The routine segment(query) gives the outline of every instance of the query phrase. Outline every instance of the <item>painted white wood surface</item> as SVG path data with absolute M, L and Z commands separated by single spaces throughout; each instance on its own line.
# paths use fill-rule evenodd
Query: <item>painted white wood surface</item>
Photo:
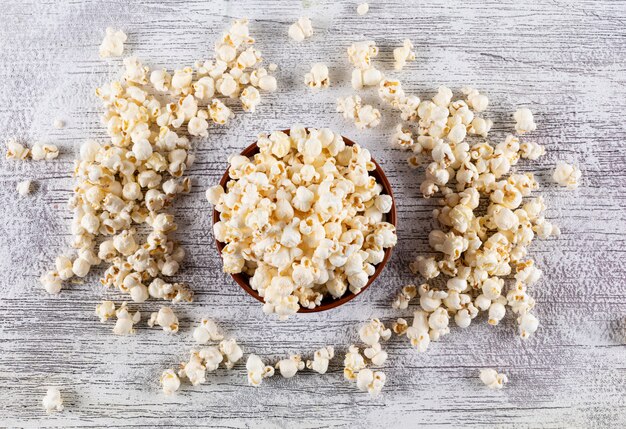
M 353 1 L 103 1 L 3 0 L 0 5 L 0 141 L 9 137 L 54 142 L 64 150 L 55 162 L 0 162 L 0 273 L 0 426 L 183 427 L 391 427 L 453 426 L 496 427 L 626 427 L 626 198 L 626 168 L 624 114 L 626 110 L 626 2 L 612 1 L 371 1 L 370 14 L 360 17 Z M 387 384 L 383 395 L 373 401 L 342 378 L 342 351 L 357 337 L 356 328 L 371 316 L 390 319 L 399 315 L 389 307 L 399 287 L 415 280 L 406 266 L 416 253 L 428 251 L 427 236 L 433 202 L 419 198 L 420 173 L 407 168 L 405 154 L 389 148 L 388 140 L 397 118 L 385 109 L 383 125 L 372 131 L 358 131 L 335 113 L 335 97 L 350 92 L 346 47 L 356 40 L 374 39 L 382 49 L 376 64 L 402 80 L 406 89 L 427 96 L 441 83 L 457 89 L 469 83 L 490 95 L 490 114 L 501 132 L 511 128 L 514 106 L 525 105 L 534 110 L 539 128 L 532 138 L 548 147 L 548 155 L 530 168 L 537 171 L 549 207 L 548 216 L 563 228 L 560 239 L 535 243 L 531 251 L 546 276 L 533 290 L 542 327 L 534 338 L 522 343 L 510 318 L 496 328 L 481 323 L 453 333 L 421 355 L 397 337 L 388 344 Z M 194 304 L 176 306 L 182 324 L 180 335 L 169 336 L 141 325 L 136 336 L 116 337 L 93 316 L 94 306 L 105 297 L 120 300 L 119 294 L 101 289 L 94 274 L 83 284 L 71 284 L 57 297 L 46 296 L 36 280 L 58 253 L 68 250 L 69 214 L 64 207 L 72 187 L 72 160 L 82 140 L 105 137 L 93 88 L 120 74 L 121 59 L 102 61 L 97 49 L 107 25 L 124 29 L 129 36 L 126 53 L 136 55 L 152 66 L 180 67 L 211 56 L 213 42 L 234 17 L 250 17 L 251 29 L 267 61 L 278 64 L 279 92 L 265 97 L 257 114 L 239 114 L 228 128 L 212 128 L 210 138 L 198 142 L 197 161 L 189 173 L 195 183 L 191 194 L 178 199 L 179 237 L 189 253 L 178 279 L 189 282 L 197 294 Z M 286 128 L 296 122 L 335 129 L 367 146 L 386 171 L 394 187 L 399 208 L 399 244 L 387 269 L 373 287 L 349 304 L 332 312 L 299 316 L 283 323 L 264 316 L 258 303 L 246 295 L 222 271 L 210 230 L 209 208 L 203 191 L 223 173 L 226 156 L 247 146 L 258 132 Z M 276 376 L 258 389 L 246 386 L 244 365 L 210 375 L 208 385 L 184 388 L 173 398 L 160 393 L 157 379 L 162 369 L 183 360 L 191 346 L 190 327 L 206 314 L 214 318 L 249 351 L 273 359 L 295 352 L 310 354 L 320 346 L 334 344 L 340 352 L 326 376 L 305 372 L 288 381 Z M 584 175 L 582 187 L 574 193 L 555 188 L 549 177 L 556 160 L 579 162 Z M 318 60 L 331 66 L 332 89 L 314 94 L 301 84 L 305 71 Z M 393 71 L 391 50 L 407 37 L 416 44 L 418 59 L 399 74 Z M 316 35 L 298 45 L 287 39 L 287 26 L 302 14 L 312 16 Z M 476 377 L 482 367 L 495 367 L 509 375 L 510 382 L 503 391 L 488 391 Z M 46 417 L 40 402 L 48 385 L 60 386 L 65 399 L 66 411 Z M 20 199 L 14 189 L 17 180 L 36 179 L 37 187 L 31 196 Z M 141 306 L 144 319 L 160 304 L 152 301 Z M 68 122 L 63 131 L 52 128 L 55 117 Z M 364 93 L 365 101 L 377 102 L 374 93 Z

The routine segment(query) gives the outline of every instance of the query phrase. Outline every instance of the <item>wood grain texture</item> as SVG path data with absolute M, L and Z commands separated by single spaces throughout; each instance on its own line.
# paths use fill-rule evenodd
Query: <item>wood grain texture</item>
M 483 0 L 371 1 L 369 14 L 360 18 L 354 1 L 103 1 L 3 0 L 0 27 L 0 141 L 10 137 L 55 142 L 64 152 L 56 162 L 0 162 L 0 271 L 4 274 L 0 290 L 0 426 L 131 427 L 437 427 L 626 427 L 626 168 L 624 114 L 626 110 L 626 2 L 617 0 L 545 1 Z M 383 395 L 372 401 L 342 378 L 340 356 L 325 376 L 304 372 L 287 381 L 277 376 L 258 389 L 246 386 L 244 365 L 210 375 L 208 385 L 183 388 L 178 396 L 166 397 L 156 383 L 161 370 L 182 360 L 192 345 L 189 328 L 203 316 L 213 317 L 249 351 L 274 360 L 291 352 L 309 354 L 322 345 L 336 345 L 340 355 L 356 337 L 356 328 L 369 317 L 395 318 L 389 304 L 401 286 L 415 280 L 406 266 L 416 253 L 427 252 L 433 202 L 418 197 L 421 174 L 405 165 L 405 154 L 389 148 L 388 140 L 398 117 L 385 110 L 383 125 L 372 131 L 358 131 L 334 112 L 336 96 L 351 93 L 345 48 L 356 40 L 374 39 L 382 49 L 376 64 L 402 80 L 407 90 L 426 96 L 442 83 L 457 90 L 468 83 L 486 92 L 491 99 L 490 115 L 498 126 L 493 136 L 500 138 L 513 126 L 511 114 L 519 104 L 532 108 L 540 128 L 532 137 L 548 148 L 548 155 L 536 163 L 519 167 L 536 170 L 549 207 L 548 216 L 563 228 L 560 239 L 535 242 L 531 252 L 546 276 L 533 290 L 542 327 L 534 338 L 522 343 L 511 319 L 494 328 L 483 322 L 462 331 L 457 329 L 422 355 L 397 338 L 389 342 L 388 382 Z M 251 29 L 266 60 L 278 64 L 279 92 L 266 96 L 256 114 L 239 114 L 229 127 L 212 129 L 209 139 L 197 141 L 197 161 L 189 173 L 195 183 L 191 194 L 178 199 L 175 210 L 180 225 L 178 237 L 189 252 L 178 279 L 190 283 L 197 294 L 194 303 L 175 307 L 181 318 L 181 333 L 173 337 L 141 325 L 136 336 L 116 337 L 94 317 L 94 306 L 104 298 L 120 300 L 120 294 L 100 288 L 96 274 L 53 297 L 46 295 L 36 280 L 59 253 L 68 250 L 70 216 L 64 205 L 72 190 L 72 160 L 82 140 L 106 137 L 93 89 L 119 74 L 121 60 L 100 61 L 97 48 L 108 25 L 124 29 L 129 36 L 126 53 L 136 55 L 154 67 L 180 67 L 211 56 L 213 42 L 233 18 L 249 16 Z M 258 132 L 286 128 L 297 122 L 333 128 L 368 147 L 385 170 L 395 190 L 399 211 L 399 244 L 390 263 L 375 285 L 360 297 L 332 312 L 299 316 L 283 323 L 264 316 L 258 303 L 244 293 L 222 271 L 210 230 L 210 210 L 202 194 L 224 172 L 226 156 L 247 146 Z M 580 162 L 584 180 L 578 192 L 567 192 L 549 183 L 555 161 Z M 330 65 L 332 88 L 313 93 L 301 84 L 305 71 L 318 60 Z M 418 60 L 399 73 L 393 72 L 392 48 L 408 37 L 416 44 Z M 316 34 L 304 43 L 295 45 L 286 36 L 288 25 L 301 15 L 312 16 Z M 478 369 L 492 366 L 509 374 L 510 383 L 503 391 L 488 391 L 478 380 Z M 59 386 L 65 399 L 66 411 L 46 417 L 40 402 L 48 385 Z M 17 180 L 35 179 L 38 187 L 30 197 L 19 198 L 14 188 Z M 145 319 L 160 304 L 151 301 L 140 307 Z M 55 117 L 66 120 L 66 129 L 51 128 Z M 365 101 L 378 103 L 373 92 L 363 94 Z

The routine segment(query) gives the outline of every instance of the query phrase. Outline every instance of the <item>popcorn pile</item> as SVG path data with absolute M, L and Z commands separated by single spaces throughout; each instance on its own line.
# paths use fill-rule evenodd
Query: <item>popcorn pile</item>
M 342 137 L 328 129 L 308 129 L 295 125 L 288 134 L 278 131 L 269 135 L 261 134 L 258 140 L 259 153 L 252 158 L 237 155 L 230 158 L 229 180 L 226 191 L 219 184 L 207 189 L 207 198 L 220 214 L 220 220 L 213 227 L 216 240 L 226 244 L 222 252 L 224 271 L 228 273 L 244 273 L 250 276 L 250 285 L 265 300 L 264 313 L 277 313 L 281 320 L 296 313 L 300 307 L 315 308 L 326 297 L 339 298 L 347 292 L 359 293 L 384 257 L 386 248 L 394 246 L 397 241 L 394 225 L 383 220 L 394 204 L 390 195 L 381 194 L 383 187 L 368 173 L 376 169 L 369 151 L 357 145 L 347 146 Z
M 381 371 L 376 371 L 368 368 L 368 363 L 365 358 L 367 358 L 372 366 L 378 367 L 382 366 L 386 362 L 388 355 L 382 348 L 380 343 L 380 339 L 387 340 L 391 337 L 391 330 L 386 328 L 383 323 L 376 319 L 372 319 L 369 323 L 362 326 L 359 330 L 359 335 L 361 339 L 367 346 L 363 351 L 364 357 L 360 352 L 359 348 L 354 345 L 350 346 L 344 358 L 344 377 L 348 380 L 356 380 L 357 388 L 362 391 L 366 391 L 372 396 L 377 396 L 381 391 L 386 381 L 386 375 Z
M 186 379 L 194 386 L 206 382 L 206 373 L 216 371 L 221 364 L 230 371 L 243 356 L 243 351 L 234 338 L 225 340 L 219 329 L 213 320 L 206 318 L 194 329 L 193 338 L 198 344 L 205 345 L 210 342 L 218 343 L 220 344 L 203 347 L 199 350 L 191 349 L 189 361 L 181 363 L 178 372 L 171 368 L 164 370 L 159 379 L 165 394 L 171 394 L 177 391 L 181 384 L 181 378 Z M 170 326 L 167 321 L 161 326 L 165 329 Z M 158 318 L 162 310 L 155 316 Z
M 101 144 L 91 140 L 82 145 L 75 169 L 77 184 L 69 204 L 74 214 L 72 223 L 73 247 L 78 250 L 76 257 L 58 256 L 55 270 L 42 275 L 41 282 L 49 293 L 59 293 L 64 279 L 87 276 L 92 267 L 104 262 L 110 264 L 101 281 L 104 286 L 113 286 L 128 294 L 134 302 L 143 302 L 150 297 L 175 302 L 193 300 L 193 294 L 185 285 L 167 282 L 161 278 L 175 275 L 186 252 L 168 236 L 177 229 L 175 219 L 167 210 L 177 194 L 190 192 L 191 181 L 183 175 L 193 161 L 190 141 L 183 135 L 208 136 L 208 119 L 219 124 L 225 124 L 233 112 L 213 95 L 240 99 L 245 111 L 254 111 L 260 100 L 259 90 L 276 90 L 276 79 L 259 65 L 262 61 L 260 53 L 252 47 L 254 39 L 250 38 L 247 19 L 236 20 L 215 46 L 215 60 L 196 64 L 195 71 L 190 67 L 177 70 L 171 75 L 165 70 L 151 71 L 134 57 L 124 59 L 125 71 L 122 80 L 112 82 L 96 90 L 96 94 L 103 102 L 105 110 L 102 118 L 111 141 Z M 31 155 L 33 159 L 53 159 L 59 151 L 53 145 L 35 145 L 30 151 L 17 142 L 8 142 L 7 158 L 24 159 Z M 99 311 L 114 311 L 118 319 L 114 332 L 120 334 L 131 333 L 140 316 L 138 312 L 130 316 L 124 303 L 117 311 L 108 304 Z M 126 35 L 122 32 L 109 29 L 100 49 L 102 57 L 121 55 Z M 150 317 L 149 324 L 162 326 L 165 331 L 176 332 L 178 328 L 177 318 L 168 306 Z M 165 93 L 170 98 L 163 102 L 159 93 Z
M 407 285 L 392 303 L 393 308 L 405 309 L 412 298 L 419 294 L 420 309 L 415 312 L 411 327 L 401 318 L 392 326 L 395 333 L 407 336 L 418 351 L 425 351 L 430 343 L 449 333 L 449 322 L 452 317 L 458 327 L 466 328 L 480 312 L 488 313 L 488 323 L 495 326 L 504 318 L 507 306 L 517 317 L 520 336 L 526 339 L 537 330 L 539 322 L 531 312 L 536 303 L 526 290 L 538 281 L 542 273 L 527 255 L 527 249 L 536 235 L 543 239 L 558 235 L 559 229 L 543 217 L 545 206 L 542 197 L 527 199 L 538 186 L 533 174 L 510 172 L 521 158 L 535 160 L 545 153 L 545 148 L 533 142 L 520 142 L 518 137 L 511 135 L 493 147 L 486 138 L 493 122 L 478 115 L 487 108 L 488 98 L 472 88 L 464 88 L 465 99 L 453 101 L 452 90 L 442 86 L 432 100 L 421 101 L 417 96 L 406 96 L 398 80 L 384 79 L 379 86 L 379 97 L 401 113 L 402 120 L 417 123 L 417 136 L 405 125 L 398 125 L 394 137 L 394 145 L 415 152 L 408 162 L 414 167 L 427 160 L 426 177 L 420 187 L 425 199 L 440 193 L 442 207 L 432 213 L 442 227 L 429 233 L 429 242 L 434 251 L 442 253 L 440 257 L 418 256 L 411 265 L 411 270 L 430 282 L 442 273 L 448 277 L 444 288 L 436 288 L 426 283 L 419 286 Z M 517 133 L 522 134 L 537 129 L 529 109 L 519 109 L 515 114 Z M 558 167 L 554 177 L 564 184 L 577 182 L 581 174 L 572 168 Z M 515 277 L 515 284 L 509 288 L 504 285 L 507 276 Z M 480 203 L 488 199 L 486 211 L 480 216 Z

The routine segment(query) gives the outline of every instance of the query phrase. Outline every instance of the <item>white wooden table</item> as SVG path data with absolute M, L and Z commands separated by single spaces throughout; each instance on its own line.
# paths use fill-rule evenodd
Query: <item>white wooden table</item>
M 55 142 L 64 152 L 56 162 L 0 162 L 0 273 L 0 426 L 143 427 L 420 427 L 424 426 L 525 427 L 626 427 L 626 167 L 624 113 L 626 109 L 626 1 L 590 1 L 372 1 L 369 15 L 359 17 L 354 1 L 98 1 L 3 1 L 0 5 L 0 141 L 10 137 Z M 519 104 L 532 108 L 540 128 L 532 137 L 549 148 L 547 156 L 530 168 L 537 171 L 552 219 L 563 228 L 559 239 L 535 243 L 531 252 L 546 276 L 534 289 L 541 326 L 535 337 L 522 343 L 511 318 L 494 329 L 483 322 L 453 333 L 421 355 L 396 337 L 388 345 L 387 383 L 384 393 L 373 401 L 343 379 L 341 361 L 346 346 L 357 339 L 356 328 L 369 317 L 395 318 L 389 304 L 401 286 L 415 280 L 406 267 L 415 254 L 428 251 L 427 236 L 433 202 L 419 198 L 420 173 L 409 169 L 402 153 L 389 147 L 388 140 L 398 117 L 385 110 L 383 124 L 374 131 L 358 131 L 335 112 L 335 97 L 350 93 L 346 48 L 355 40 L 374 39 L 382 49 L 376 64 L 392 75 L 392 49 L 408 37 L 416 44 L 418 59 L 397 75 L 409 91 L 428 96 L 441 83 L 457 89 L 469 83 L 490 95 L 490 114 L 502 131 L 512 127 L 511 114 Z M 192 193 L 178 200 L 179 237 L 189 253 L 179 277 L 196 291 L 195 303 L 175 307 L 181 318 L 181 333 L 172 337 L 142 324 L 135 336 L 117 337 L 93 315 L 95 305 L 105 297 L 119 301 L 122 297 L 97 285 L 98 273 L 52 297 L 43 292 L 37 279 L 69 245 L 69 214 L 64 206 L 72 187 L 72 160 L 82 140 L 106 137 L 93 89 L 120 74 L 121 59 L 100 61 L 97 50 L 106 26 L 124 29 L 129 36 L 126 53 L 136 55 L 152 66 L 180 67 L 212 56 L 212 44 L 233 18 L 249 16 L 252 32 L 267 61 L 278 64 L 279 92 L 265 97 L 257 114 L 239 114 L 229 127 L 212 129 L 209 140 L 198 141 L 197 161 L 190 173 L 194 183 Z M 204 190 L 222 174 L 226 156 L 247 146 L 258 132 L 286 128 L 297 122 L 333 128 L 367 146 L 388 173 L 398 199 L 400 241 L 391 262 L 376 284 L 359 298 L 332 312 L 299 316 L 282 323 L 271 318 L 223 272 L 213 242 Z M 186 386 L 174 397 L 165 397 L 156 382 L 161 371 L 185 358 L 191 345 L 190 327 L 206 314 L 214 318 L 249 351 L 274 360 L 291 352 L 309 354 L 322 345 L 335 345 L 340 354 L 325 377 L 306 371 L 287 381 L 277 376 L 258 389 L 246 386 L 244 365 L 210 375 L 208 384 L 194 388 Z M 581 163 L 584 183 L 576 193 L 558 189 L 549 180 L 556 160 Z M 317 60 L 330 65 L 333 88 L 314 94 L 302 85 L 303 74 Z M 316 34 L 304 44 L 294 44 L 286 36 L 288 25 L 301 15 L 312 16 Z M 476 375 L 482 367 L 494 367 L 508 374 L 511 381 L 502 392 L 485 389 Z M 60 386 L 65 399 L 66 411 L 46 417 L 40 403 L 48 385 Z M 19 198 L 14 188 L 17 180 L 35 178 L 38 187 L 30 197 Z M 161 303 L 149 302 L 142 306 L 144 319 Z M 65 130 L 52 129 L 55 117 L 67 121 Z M 374 93 L 365 93 L 366 101 L 377 102 Z

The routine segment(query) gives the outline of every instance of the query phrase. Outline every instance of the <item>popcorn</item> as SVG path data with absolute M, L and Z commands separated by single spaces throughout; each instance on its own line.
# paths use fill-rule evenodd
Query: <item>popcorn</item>
M 476 112 L 482 112 L 486 110 L 488 105 L 488 98 L 484 94 L 480 94 L 477 90 L 467 87 L 462 89 L 462 91 L 466 96 L 467 103 L 469 108 Z
M 494 369 L 488 368 L 480 370 L 480 379 L 488 388 L 493 389 L 502 389 L 503 385 L 508 382 L 508 378 L 505 374 L 499 373 Z
M 60 280 L 87 276 L 102 260 L 109 265 L 100 282 L 128 294 L 134 302 L 145 302 L 149 297 L 174 301 L 192 301 L 193 294 L 184 284 L 164 282 L 160 277 L 176 275 L 184 255 L 183 249 L 168 236 L 177 228 L 173 215 L 164 212 L 176 195 L 190 190 L 190 180 L 183 176 L 192 163 L 191 143 L 176 130 L 202 137 L 208 136 L 209 121 L 224 125 L 234 114 L 219 97 L 239 98 L 245 111 L 254 111 L 260 102 L 262 91 L 276 91 L 277 81 L 263 66 L 261 53 L 254 48 L 246 18 L 235 21 L 216 43 L 214 60 L 201 62 L 169 72 L 165 69 L 152 71 L 136 57 L 125 58 L 123 78 L 96 89 L 96 94 L 102 101 L 104 108 L 102 117 L 109 139 L 101 144 L 90 140 L 82 145 L 75 169 L 78 184 L 69 205 L 73 212 L 72 229 L 72 244 L 77 254 L 63 260 L 56 271 L 42 277 L 42 282 L 48 290 L 57 293 L 61 287 Z M 284 315 L 293 312 L 296 305 L 319 305 L 322 294 L 303 293 L 300 301 L 276 296 L 270 308 Z M 318 142 L 314 139 L 301 150 L 310 165 L 314 165 L 315 148 L 330 150 L 336 156 L 343 149 L 340 143 L 325 140 L 329 134 L 321 134 Z M 125 38 L 122 32 L 109 29 L 102 47 L 105 56 L 121 55 Z M 315 274 L 312 282 L 335 282 L 335 293 L 347 279 L 335 280 L 330 267 L 322 269 L 316 265 L 310 268 Z M 52 159 L 59 155 L 55 145 L 37 144 L 32 148 L 32 159 Z M 31 151 L 20 144 L 13 141 L 7 143 L 7 158 L 26 159 Z M 229 270 L 248 269 L 242 256 L 236 252 L 226 253 L 226 265 Z M 320 239 L 321 223 L 306 226 L 316 233 L 300 236 L 308 245 Z M 357 288 L 371 268 L 365 264 L 361 274 L 354 276 L 352 288 Z M 123 333 L 132 330 L 132 317 L 121 317 L 120 329 Z M 309 34 L 310 21 L 303 19 L 299 21 L 300 29 Z M 334 194 L 332 201 L 320 201 L 328 209 L 341 198 Z M 284 251 L 267 259 L 283 260 Z M 374 259 L 380 254 L 374 248 L 371 252 Z M 322 173 L 309 169 L 309 174 L 316 176 Z M 250 223 L 262 221 L 263 213 Z M 310 178 L 307 187 L 316 179 Z
M 544 218 L 545 205 L 542 198 L 526 199 L 539 187 L 532 173 L 516 173 L 511 171 L 521 158 L 534 160 L 545 154 L 545 148 L 533 142 L 522 141 L 511 134 L 502 142 L 492 146 L 486 139 L 493 123 L 477 114 L 485 111 L 489 102 L 488 98 L 473 88 L 463 88 L 465 100 L 453 100 L 452 90 L 442 86 L 430 101 L 405 94 L 399 81 L 384 79 L 379 86 L 379 97 L 400 112 L 402 119 L 416 123 L 415 129 L 399 124 L 393 138 L 396 146 L 412 149 L 415 154 L 409 160 L 410 166 L 417 166 L 426 159 L 425 179 L 419 187 L 426 199 L 440 193 L 440 207 L 432 211 L 440 227 L 429 233 L 429 244 L 438 256 L 418 256 L 410 265 L 412 272 L 430 280 L 442 274 L 448 277 L 443 289 L 435 289 L 424 283 L 418 289 L 421 310 L 415 311 L 412 325 L 400 318 L 392 327 L 398 335 L 406 335 L 410 342 L 421 351 L 425 351 L 431 343 L 450 333 L 450 318 L 461 328 L 467 328 L 480 312 L 488 312 L 487 323 L 496 326 L 505 318 L 507 308 L 517 315 L 520 335 L 525 339 L 537 330 L 539 322 L 530 312 L 536 303 L 526 289 L 540 280 L 541 272 L 527 256 L 529 246 L 535 237 L 546 238 L 559 235 L 560 229 Z M 518 134 L 535 130 L 536 126 L 528 109 L 519 109 L 515 115 Z M 403 290 L 392 303 L 393 308 L 407 308 L 411 296 Z M 482 199 L 488 200 L 485 212 L 475 213 Z M 508 276 L 516 278 L 514 284 L 509 284 Z M 467 133 L 474 138 L 467 142 Z M 367 353 L 375 355 L 375 349 Z
M 59 389 L 54 387 L 50 387 L 52 388 L 48 388 L 47 392 L 42 401 L 43 407 L 48 414 L 56 411 L 60 411 L 64 410 L 63 403 Z
M 408 308 L 408 305 L 411 299 L 413 299 L 417 294 L 417 288 L 413 285 L 408 285 L 403 287 L 401 291 L 393 302 L 392 304 L 392 308 L 397 309 L 404 309 Z
M 529 313 L 523 313 L 518 319 L 519 331 L 521 338 L 526 339 L 531 335 L 538 329 L 539 323 L 538 319 L 533 315 Z
M 266 366 L 263 362 L 258 356 L 254 354 L 249 354 L 246 365 L 248 379 L 248 383 L 252 386 L 258 387 L 262 382 L 264 378 L 270 377 L 274 375 L 274 368 L 271 366 Z
M 141 316 L 138 310 L 133 315 L 128 311 L 126 302 L 123 302 L 119 308 L 115 312 L 117 319 L 116 323 L 112 332 L 117 335 L 126 335 L 135 333 L 133 326 L 139 322 Z
M 21 160 L 25 160 L 30 154 L 30 150 L 18 142 L 14 140 L 8 140 L 6 144 L 7 148 L 6 159 Z
M 215 371 L 223 360 L 223 356 L 218 347 L 212 346 L 210 347 L 206 347 L 200 350 L 198 354 L 202 359 L 207 370 L 208 371 Z
M 105 38 L 103 40 L 99 48 L 99 53 L 101 58 L 114 57 L 118 57 L 122 55 L 124 48 L 124 43 L 127 39 L 127 35 L 121 30 L 117 30 L 117 31 L 110 27 L 109 26 L 106 30 Z
M 414 61 L 416 57 L 415 53 L 413 50 L 414 46 L 408 38 L 403 41 L 403 46 L 394 49 L 393 54 L 395 62 L 393 67 L 397 70 L 402 70 L 405 65 L 408 61 Z
M 381 117 L 381 113 L 370 105 L 362 105 L 361 98 L 357 95 L 353 95 L 352 97 L 340 98 L 337 101 L 337 112 L 342 113 L 344 118 L 353 120 L 358 129 L 378 127 Z
M 334 357 L 334 348 L 331 346 L 326 346 L 326 347 L 319 349 L 315 351 L 313 361 L 307 359 L 306 366 L 307 368 L 311 369 L 320 374 L 324 374 L 327 372 L 330 360 Z
M 367 3 L 362 3 L 357 6 L 357 14 L 361 16 L 362 16 L 368 13 L 369 9 L 369 4 Z
M 225 365 L 228 369 L 232 369 L 236 363 L 243 357 L 243 352 L 240 346 L 237 344 L 235 339 L 230 339 L 221 341 L 219 345 L 219 349 L 222 354 L 226 358 Z
M 57 129 L 62 129 L 65 127 L 65 123 L 63 120 L 59 119 L 55 119 L 53 122 L 53 127 Z
M 153 312 L 148 322 L 148 326 L 152 327 L 156 324 L 162 327 L 165 332 L 174 333 L 178 332 L 179 325 L 178 322 L 178 318 L 170 307 L 162 306 L 158 312 Z
M 373 371 L 367 368 L 359 370 L 356 380 L 358 389 L 362 391 L 367 391 L 372 397 L 376 397 L 381 391 L 386 381 L 386 377 L 384 373 L 380 371 Z
M 519 134 L 523 134 L 527 132 L 531 132 L 536 130 L 536 125 L 534 121 L 532 113 L 529 109 L 525 108 L 519 108 L 514 114 L 514 118 L 516 122 L 515 129 Z
M 369 86 L 377 86 L 384 77 L 382 72 L 373 67 L 365 69 L 353 69 L 352 75 L 351 82 L 353 89 L 358 90 L 362 89 Z
M 397 334 L 398 335 L 405 335 L 408 329 L 408 324 L 406 320 L 402 318 L 398 318 L 396 322 L 393 323 L 392 328 L 393 332 Z
M 360 353 L 359 348 L 353 345 L 350 345 L 348 351 L 345 356 L 344 361 L 344 377 L 349 380 L 355 380 L 359 372 L 366 367 L 365 361 L 363 357 Z
M 390 329 L 386 329 L 382 322 L 377 319 L 373 319 L 367 324 L 362 326 L 359 330 L 359 335 L 362 341 L 366 344 L 372 346 L 378 343 L 380 339 L 387 340 L 391 337 L 391 333 Z
M 309 129 L 294 126 L 289 135 L 282 132 L 259 135 L 258 145 L 261 153 L 255 156 L 255 168 L 251 170 L 252 160 L 243 156 L 231 156 L 229 172 L 231 179 L 225 189 L 215 185 L 207 191 L 207 198 L 221 215 L 213 229 L 216 240 L 226 244 L 222 252 L 225 272 L 234 273 L 245 272 L 250 275 L 250 284 L 264 299 L 263 311 L 285 318 L 302 308 L 316 308 L 328 294 L 337 299 L 349 290 L 357 294 L 367 283 L 375 268 L 384 259 L 384 249 L 395 245 L 397 240 L 394 226 L 383 221 L 384 217 L 393 207 L 391 196 L 381 195 L 382 187 L 368 174 L 374 167 L 369 152 L 357 146 L 346 147 L 342 137 L 327 129 Z M 352 219 L 356 216 L 363 216 L 356 222 Z
M 364 70 L 371 68 L 371 58 L 378 56 L 378 49 L 374 41 L 365 41 L 363 42 L 358 42 L 351 45 L 347 50 L 348 54 L 348 58 L 355 68 Z
M 187 378 L 192 385 L 195 386 L 204 383 L 206 380 L 206 367 L 203 363 L 203 359 L 200 355 L 196 350 L 191 350 L 190 358 L 188 362 L 181 363 L 181 367 L 177 376 Z
M 364 354 L 367 358 L 371 360 L 372 364 L 376 366 L 381 366 L 387 361 L 388 354 L 384 351 L 379 343 L 374 343 L 371 347 L 364 349 Z
M 312 24 L 310 18 L 306 17 L 300 17 L 295 23 L 290 26 L 288 31 L 289 37 L 298 42 L 302 42 L 305 38 L 309 38 L 313 35 L 313 31 Z
M 553 180 L 561 186 L 565 187 L 569 190 L 573 190 L 577 189 L 582 174 L 580 170 L 577 166 L 572 165 L 562 162 L 557 163 L 557 164 L 553 174 Z
M 199 326 L 194 329 L 193 333 L 193 337 L 195 341 L 199 344 L 205 344 L 211 341 L 220 341 L 224 339 L 223 335 L 219 333 L 218 328 L 214 321 L 210 319 L 204 318 Z
M 310 72 L 305 75 L 304 80 L 306 85 L 312 88 L 327 88 L 329 85 L 329 73 L 328 68 L 325 64 L 321 63 L 315 63 L 312 67 Z
M 61 280 L 66 280 L 70 278 L 74 275 L 72 268 L 73 265 L 71 260 L 67 257 L 62 255 L 56 258 L 55 263 L 56 272 L 57 272 Z
M 16 187 L 17 192 L 20 196 L 24 196 L 30 193 L 32 184 L 32 180 L 29 180 L 19 181 Z
M 100 322 L 102 323 L 106 322 L 109 318 L 111 318 L 116 315 L 115 306 L 114 302 L 110 301 L 104 301 L 96 306 L 95 314 L 100 318 Z
M 285 378 L 292 378 L 299 371 L 304 370 L 305 364 L 301 359 L 300 355 L 290 355 L 289 359 L 283 359 L 278 362 L 275 366 L 280 371 L 281 375 Z
M 42 144 L 37 143 L 33 145 L 31 151 L 31 155 L 32 159 L 36 161 L 43 160 L 51 160 L 57 158 L 59 154 L 58 148 L 54 145 Z
M 58 272 L 54 271 L 51 271 L 40 277 L 40 282 L 44 287 L 46 291 L 50 294 L 56 294 L 60 293 L 62 286 L 62 282 Z
M 176 392 L 180 387 L 180 380 L 178 376 L 173 369 L 165 369 L 161 375 L 160 380 L 161 385 L 163 390 L 166 395 L 170 395 Z

